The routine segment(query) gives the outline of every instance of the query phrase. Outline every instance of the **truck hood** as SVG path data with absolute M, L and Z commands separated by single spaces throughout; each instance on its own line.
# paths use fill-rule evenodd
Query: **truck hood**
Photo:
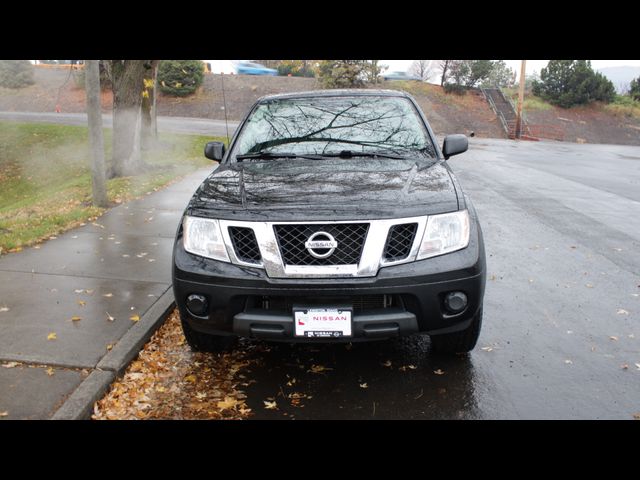
M 235 163 L 219 167 L 201 184 L 188 205 L 187 213 L 191 215 L 225 219 L 271 221 L 363 219 L 409 217 L 454 211 L 458 209 L 458 200 L 455 187 L 447 167 L 443 162 L 431 160 L 410 160 L 358 158 L 350 159 L 331 158 L 319 160 L 293 159 Z

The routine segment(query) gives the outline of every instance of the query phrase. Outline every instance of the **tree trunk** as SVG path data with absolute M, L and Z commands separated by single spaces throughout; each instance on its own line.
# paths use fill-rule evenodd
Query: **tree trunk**
M 101 103 L 101 96 L 99 72 L 99 60 L 85 60 L 85 81 L 86 99 L 89 133 L 89 140 L 91 152 L 92 194 L 93 206 L 106 207 L 108 203 L 106 191 L 105 176 L 104 142 L 103 137 Z
M 143 84 L 143 80 L 150 62 L 143 60 L 111 60 L 111 68 L 113 83 L 113 160 L 112 165 L 113 171 L 111 176 L 126 176 L 138 174 L 144 167 L 140 153 L 140 124 Z
M 157 141 L 156 98 L 156 93 L 158 60 L 151 60 L 150 67 L 146 72 L 143 80 L 144 88 L 142 94 L 142 129 L 141 133 L 142 149 L 147 150 L 151 149 Z
M 446 79 L 447 77 L 447 73 L 449 65 L 450 60 L 443 60 L 442 67 L 441 83 L 441 87 L 443 87 Z

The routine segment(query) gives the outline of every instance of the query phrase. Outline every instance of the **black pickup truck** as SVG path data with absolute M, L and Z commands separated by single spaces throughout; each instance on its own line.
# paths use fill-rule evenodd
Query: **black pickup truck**
M 226 348 L 239 336 L 294 342 L 355 342 L 415 334 L 429 334 L 433 351 L 456 353 L 473 350 L 480 332 L 486 269 L 483 239 L 476 211 L 445 160 L 468 149 L 465 135 L 447 135 L 441 149 L 422 111 L 411 96 L 400 91 L 368 90 L 329 90 L 266 96 L 257 101 L 240 125 L 226 151 L 223 143 L 211 142 L 205 146 L 205 156 L 221 163 L 197 189 L 186 209 L 176 237 L 173 258 L 173 287 L 186 338 L 193 349 L 214 351 Z

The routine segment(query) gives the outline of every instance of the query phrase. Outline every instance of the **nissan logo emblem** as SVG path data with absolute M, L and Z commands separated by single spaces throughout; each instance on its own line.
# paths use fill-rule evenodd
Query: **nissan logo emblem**
M 322 230 L 311 235 L 305 243 L 305 246 L 310 255 L 319 259 L 323 259 L 328 257 L 333 254 L 338 245 L 338 243 L 332 235 Z

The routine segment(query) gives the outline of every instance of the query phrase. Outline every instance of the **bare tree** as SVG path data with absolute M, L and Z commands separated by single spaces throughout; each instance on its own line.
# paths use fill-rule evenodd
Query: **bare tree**
M 439 63 L 439 67 L 441 70 L 441 80 L 440 85 L 443 87 L 448 77 L 449 71 L 451 66 L 454 61 L 452 60 L 441 60 L 437 63 Z
M 104 142 L 103 138 L 99 68 L 99 60 L 85 60 L 85 80 L 86 100 L 88 120 L 90 151 L 91 149 L 92 196 L 93 206 L 106 207 L 108 202 L 106 191 L 105 176 Z
M 437 61 L 429 60 L 415 60 L 409 68 L 408 72 L 413 75 L 420 77 L 425 82 L 430 80 L 434 76 L 437 65 Z

